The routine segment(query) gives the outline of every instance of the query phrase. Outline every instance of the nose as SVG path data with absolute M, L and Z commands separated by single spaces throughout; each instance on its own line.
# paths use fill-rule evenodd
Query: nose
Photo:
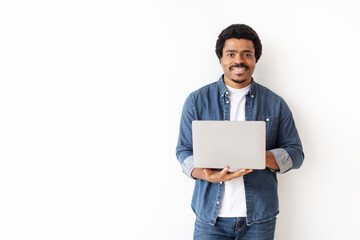
M 241 55 L 241 54 L 237 55 L 236 54 L 234 61 L 234 63 L 239 64 L 244 62 L 244 60 L 242 56 Z

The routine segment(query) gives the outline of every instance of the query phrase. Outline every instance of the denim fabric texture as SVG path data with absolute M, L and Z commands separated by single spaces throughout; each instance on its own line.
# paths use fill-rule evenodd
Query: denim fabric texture
M 295 124 L 292 114 L 288 106 L 282 98 L 265 87 L 252 80 L 249 92 L 246 96 L 245 111 L 245 117 L 247 121 L 266 121 L 266 150 L 270 150 L 274 156 L 280 168 L 280 171 L 275 171 L 267 168 L 263 170 L 256 170 L 244 176 L 244 182 L 246 199 L 247 213 L 246 223 L 248 226 L 254 223 L 266 222 L 272 219 L 279 213 L 277 181 L 277 174 L 286 172 L 292 169 L 297 169 L 302 165 L 304 157 L 302 146 Z M 181 118 L 179 136 L 176 151 L 177 158 L 182 167 L 184 173 L 192 179 L 191 173 L 194 168 L 193 163 L 192 136 L 192 120 L 230 120 L 230 102 L 227 89 L 221 76 L 218 81 L 205 86 L 190 94 L 187 98 L 184 105 Z M 216 222 L 218 212 L 220 208 L 224 189 L 224 184 L 220 183 L 215 184 L 199 179 L 195 179 L 195 186 L 191 206 L 197 217 L 200 222 L 214 226 Z
M 195 223 L 194 240 L 258 240 L 273 240 L 274 238 L 276 222 L 276 217 L 266 222 L 255 224 L 248 226 L 246 224 L 246 218 L 241 217 L 239 218 L 225 218 L 219 217 L 216 224 L 217 225 L 213 226 L 201 222 L 197 219 Z

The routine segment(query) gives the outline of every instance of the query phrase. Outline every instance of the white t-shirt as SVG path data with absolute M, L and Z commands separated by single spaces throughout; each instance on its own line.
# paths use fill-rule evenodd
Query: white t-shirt
M 245 189 L 244 184 L 243 177 L 239 177 L 229 181 L 224 182 L 224 190 L 222 203 L 218 215 L 220 217 L 246 217 L 246 204 Z M 244 88 L 240 89 L 235 89 L 230 87 L 226 85 L 229 93 L 230 103 L 230 121 L 245 121 L 245 108 L 246 96 L 250 88 L 250 85 Z M 235 171 L 238 169 L 230 169 L 230 171 Z

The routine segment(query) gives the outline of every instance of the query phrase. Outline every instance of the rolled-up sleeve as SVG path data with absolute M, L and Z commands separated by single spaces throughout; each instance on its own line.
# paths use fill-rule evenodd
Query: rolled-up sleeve
M 193 156 L 192 154 L 191 156 L 187 157 L 183 162 L 181 165 L 182 167 L 183 173 L 185 173 L 189 178 L 194 179 L 191 174 L 194 169 Z
M 278 149 L 273 149 L 269 151 L 273 154 L 273 155 L 279 167 L 280 168 L 279 173 L 285 173 L 290 170 L 293 166 L 292 160 L 287 151 L 281 148 L 276 148 Z

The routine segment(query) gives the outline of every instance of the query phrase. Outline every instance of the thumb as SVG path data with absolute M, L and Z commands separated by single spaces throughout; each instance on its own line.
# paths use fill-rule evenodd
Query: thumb
M 219 174 L 223 176 L 227 174 L 230 168 L 231 167 L 227 166 L 220 172 L 221 173 Z

